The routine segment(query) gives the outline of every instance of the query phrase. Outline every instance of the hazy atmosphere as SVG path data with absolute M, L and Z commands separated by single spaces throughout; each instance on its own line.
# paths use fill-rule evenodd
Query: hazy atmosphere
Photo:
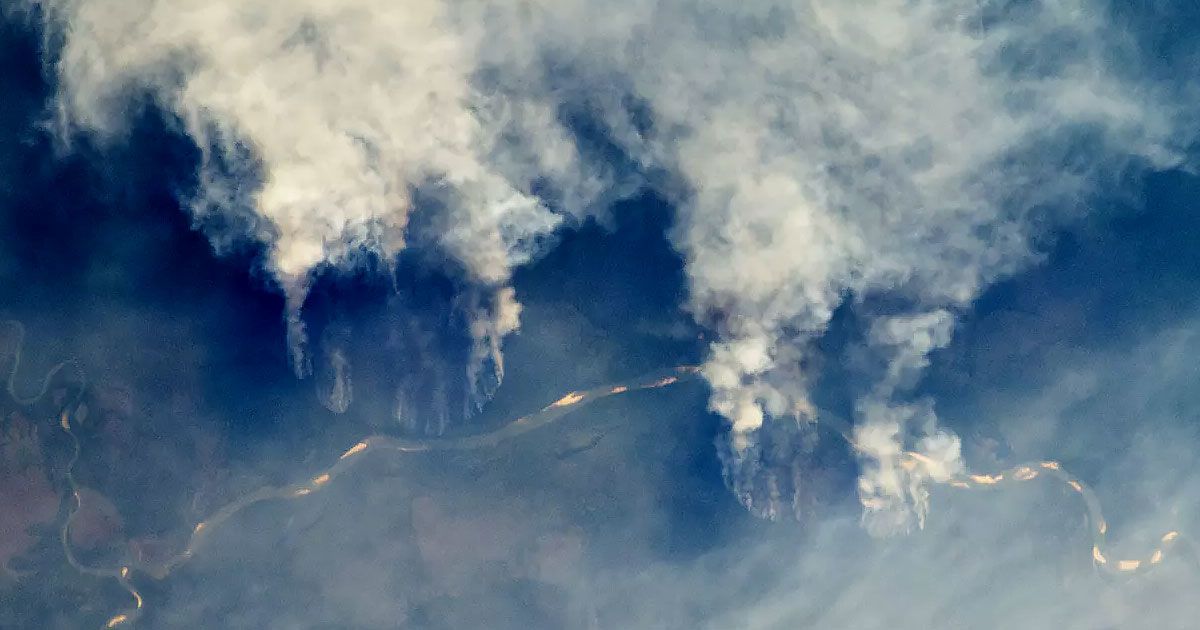
M 1200 361 L 1200 4 L 1163 0 L 509 0 L 0 0 L 0 483 L 0 628 L 429 629 L 1193 629 L 1200 614 Z

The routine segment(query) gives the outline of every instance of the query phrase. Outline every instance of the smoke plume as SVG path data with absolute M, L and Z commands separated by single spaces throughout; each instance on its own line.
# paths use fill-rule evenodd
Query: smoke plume
M 267 245 L 269 268 L 285 294 L 298 372 L 307 372 L 302 309 L 317 268 L 346 266 L 364 248 L 387 261 L 418 242 L 439 252 L 467 292 L 465 322 L 473 343 L 465 369 L 473 375 L 488 361 L 502 372 L 501 340 L 518 328 L 520 307 L 509 285 L 513 270 L 537 254 L 540 239 L 624 193 L 630 170 L 678 206 L 673 240 L 688 269 L 694 318 L 719 333 L 703 371 L 712 389 L 711 408 L 730 421 L 729 479 L 744 502 L 774 503 L 755 488 L 775 487 L 756 476 L 773 474 L 764 445 L 799 444 L 795 424 L 811 421 L 814 348 L 840 308 L 849 303 L 867 324 L 869 348 L 888 366 L 857 405 L 856 440 L 865 448 L 860 489 L 871 531 L 904 530 L 924 518 L 926 480 L 898 467 L 897 454 L 913 446 L 942 465 L 925 474 L 950 476 L 960 468 L 958 440 L 938 428 L 933 404 L 911 395 L 933 353 L 950 342 L 955 319 L 988 285 L 1038 260 L 1040 238 L 1087 212 L 1088 197 L 1107 181 L 1177 165 L 1190 138 L 1180 96 L 1140 74 L 1140 46 L 1093 0 L 1003 2 L 908 0 L 513 2 L 422 0 L 393 5 L 353 1 L 45 0 L 38 3 L 63 40 L 58 62 L 61 116 L 67 128 L 116 139 L 133 109 L 149 103 L 170 112 L 202 151 L 201 184 L 190 204 L 197 217 L 224 216 L 209 233 L 215 244 L 247 238 Z M 331 408 L 348 405 L 345 355 L 330 349 Z

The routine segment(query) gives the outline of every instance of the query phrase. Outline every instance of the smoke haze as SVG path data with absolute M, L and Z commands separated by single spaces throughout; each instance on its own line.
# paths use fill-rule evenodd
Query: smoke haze
M 81 474 L 95 490 L 95 561 L 178 543 L 179 530 L 244 491 L 306 477 L 367 432 L 421 439 L 485 432 L 571 392 L 674 365 L 699 365 L 704 382 L 603 403 L 498 452 L 373 460 L 318 498 L 262 506 L 236 518 L 195 566 L 152 587 L 151 627 L 452 627 L 1186 627 L 1197 574 L 1178 560 L 1129 588 L 1101 584 L 1091 572 L 1083 508 L 1051 483 L 954 496 L 944 481 L 1041 459 L 1062 460 L 1101 497 L 1121 556 L 1135 557 L 1165 531 L 1196 524 L 1190 353 L 1195 344 L 1194 175 L 1196 133 L 1195 9 L 1155 1 L 1134 8 L 1092 0 L 607 1 L 345 1 L 19 0 L 8 7 L 3 137 L 3 312 L 28 328 L 26 380 L 66 357 L 77 357 L 93 381 Z M 51 423 L 21 448 L 49 453 L 37 474 L 61 495 L 62 446 Z M 30 532 L 6 556 L 51 555 Z M 52 501 L 47 489 L 23 505 L 40 514 Z

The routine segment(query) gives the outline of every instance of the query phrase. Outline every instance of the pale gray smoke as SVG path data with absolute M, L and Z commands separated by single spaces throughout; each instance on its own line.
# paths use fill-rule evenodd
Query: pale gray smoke
M 250 0 L 45 0 L 39 4 L 65 38 L 59 67 L 62 115 L 72 127 L 111 137 L 141 97 L 173 113 L 205 153 L 197 213 L 253 212 L 250 237 L 270 245 L 270 266 L 288 297 L 292 335 L 298 351 L 306 338 L 299 316 L 314 268 L 365 247 L 388 258 L 405 247 L 416 190 L 437 200 L 437 245 L 483 290 L 468 325 L 475 344 L 468 371 L 488 360 L 501 367 L 500 341 L 518 327 L 519 305 L 508 285 L 513 268 L 531 259 L 537 238 L 621 191 L 611 167 L 587 154 L 560 112 L 583 102 L 606 137 L 679 208 L 673 240 L 688 265 L 691 313 L 720 332 L 703 371 L 713 389 L 711 407 L 731 423 L 732 482 L 741 497 L 753 497 L 764 433 L 811 419 L 809 362 L 836 309 L 848 300 L 888 294 L 904 307 L 872 314 L 870 345 L 890 367 L 859 405 L 858 439 L 869 446 L 860 488 L 873 532 L 910 528 L 926 512 L 924 480 L 896 468 L 896 454 L 913 446 L 942 462 L 946 475 L 958 468 L 958 440 L 938 430 L 932 404 L 906 398 L 932 353 L 949 343 L 955 316 L 989 284 L 1037 260 L 1034 239 L 1087 211 L 1087 198 L 1102 181 L 1137 169 L 1173 167 L 1192 133 L 1179 102 L 1139 73 L 1139 49 L 1099 2 L 1075 0 L 1009 3 L 972 0 L 529 1 L 515 2 L 420 0 L 405 3 Z M 332 352 L 332 408 L 350 404 L 344 361 Z
M 446 215 L 437 245 L 462 265 L 471 280 L 495 290 L 489 310 L 473 315 L 480 353 L 488 352 L 517 326 L 512 292 L 504 289 L 513 267 L 529 259 L 531 244 L 562 221 L 530 191 L 535 179 L 550 181 L 562 194 L 564 208 L 584 210 L 601 185 L 574 166 L 574 148 L 554 117 L 553 104 L 527 92 L 502 95 L 479 90 L 472 80 L 484 61 L 478 25 L 464 22 L 453 4 L 435 0 L 420 0 L 390 7 L 368 0 L 336 2 L 79 1 L 41 3 L 66 36 L 60 60 L 63 117 L 72 125 L 107 136 L 119 134 L 126 114 L 143 96 L 175 114 L 204 153 L 203 185 L 192 205 L 197 214 L 240 211 L 234 198 L 241 187 L 256 185 L 248 200 L 257 216 L 249 236 L 270 245 L 269 266 L 288 298 L 288 319 L 298 373 L 307 373 L 306 337 L 299 315 L 315 268 L 322 263 L 340 264 L 355 249 L 366 247 L 390 258 L 404 247 L 414 188 L 445 200 Z M 221 168 L 244 174 L 246 161 L 261 169 L 260 181 L 228 181 Z M 215 241 L 243 235 L 213 234 Z

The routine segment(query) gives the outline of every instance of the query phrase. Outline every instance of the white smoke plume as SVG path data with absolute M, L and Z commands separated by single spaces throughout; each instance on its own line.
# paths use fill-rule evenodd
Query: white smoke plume
M 892 365 L 883 381 L 860 406 L 860 437 L 872 436 L 869 462 L 864 462 L 863 494 L 874 531 L 908 528 L 925 509 L 920 479 L 898 476 L 894 455 L 914 438 L 927 453 L 938 452 L 949 471 L 958 465 L 956 443 L 937 431 L 931 407 L 921 411 L 890 398 L 904 394 L 931 351 L 949 342 L 951 309 L 968 306 L 984 287 L 1036 260 L 1035 238 L 1084 211 L 1096 184 L 1134 168 L 1173 166 L 1192 130 L 1179 118 L 1181 108 L 1135 77 L 1139 51 L 1097 3 L 1064 0 L 1030 3 L 880 1 L 869 2 L 660 3 L 649 32 L 628 60 L 636 91 L 655 113 L 647 154 L 665 161 L 685 186 L 675 241 L 687 259 L 694 313 L 722 333 L 704 370 L 714 390 L 713 408 L 732 422 L 735 449 L 748 459 L 771 457 L 758 450 L 756 434 L 774 429 L 768 418 L 803 417 L 811 407 L 805 361 L 843 301 L 887 294 L 921 316 L 879 321 L 872 342 Z
M 475 328 L 484 349 L 515 328 L 511 293 L 504 290 L 514 266 L 528 259 L 532 242 L 561 222 L 530 190 L 536 178 L 560 185 L 566 209 L 586 208 L 596 183 L 573 179 L 574 148 L 554 119 L 553 109 L 533 94 L 501 95 L 479 91 L 471 80 L 483 62 L 478 25 L 461 23 L 453 4 L 435 0 L 418 0 L 389 8 L 372 1 L 233 2 L 68 0 L 43 3 L 66 37 L 58 65 L 63 88 L 62 114 L 73 125 L 109 136 L 119 132 L 129 110 L 143 96 L 176 115 L 204 153 L 204 186 L 193 206 L 197 214 L 235 212 L 239 188 L 258 185 L 249 196 L 255 215 L 251 237 L 270 245 L 269 266 L 288 298 L 288 320 L 300 373 L 305 373 L 304 334 L 299 315 L 315 268 L 324 263 L 341 264 L 354 249 L 366 247 L 389 259 L 405 246 L 407 226 L 417 187 L 444 202 L 447 214 L 437 244 L 465 268 L 470 279 L 498 291 L 490 322 Z M 235 174 L 260 169 L 262 182 L 230 180 L 220 171 L 232 163 Z M 243 235 L 213 234 L 215 240 Z
M 416 189 L 427 190 L 439 202 L 438 245 L 494 296 L 472 321 L 476 359 L 499 356 L 499 341 L 518 326 L 519 306 L 507 286 L 512 270 L 530 258 L 536 237 L 556 228 L 565 212 L 581 216 L 613 192 L 612 169 L 586 154 L 557 112 L 585 100 L 602 131 L 679 206 L 674 242 L 686 260 L 693 314 L 721 334 L 703 371 L 713 389 L 712 408 L 731 422 L 733 461 L 755 460 L 761 434 L 782 419 L 807 420 L 814 346 L 843 302 L 887 294 L 903 301 L 908 317 L 885 312 L 871 328 L 870 343 L 890 368 L 860 405 L 857 439 L 869 449 L 860 486 L 873 531 L 904 529 L 924 518 L 924 481 L 896 468 L 898 452 L 912 445 L 956 471 L 959 443 L 937 428 L 931 404 L 903 400 L 933 351 L 949 343 L 955 309 L 966 307 L 989 284 L 1037 260 L 1036 238 L 1080 215 L 1097 183 L 1136 168 L 1174 167 L 1192 135 L 1177 98 L 1140 76 L 1137 44 L 1094 1 L 984 2 L 977 0 L 715 0 L 503 2 L 412 1 L 44 0 L 39 3 L 64 39 L 59 66 L 63 118 L 75 127 L 112 136 L 137 98 L 146 97 L 176 115 L 205 153 L 205 184 L 194 206 L 196 213 L 234 213 L 246 182 L 228 174 L 262 171 L 249 201 L 254 216 L 252 237 L 270 245 L 270 265 L 288 296 L 295 338 L 303 341 L 298 315 L 313 268 L 365 246 L 389 257 L 404 247 Z M 542 186 L 555 191 L 555 213 L 539 195 Z
M 859 401 L 858 413 L 864 422 L 856 426 L 854 441 L 858 450 L 868 458 L 859 482 L 859 491 L 864 510 L 864 522 L 870 532 L 881 535 L 910 530 L 914 524 L 922 528 L 929 509 L 928 481 L 946 481 L 962 471 L 961 444 L 957 437 L 936 429 L 936 418 L 931 405 L 893 404 L 897 389 L 917 378 L 929 364 L 929 353 L 950 344 L 953 320 L 949 311 L 940 310 L 918 316 L 878 319 L 869 332 L 869 342 L 882 353 L 890 354 L 885 374 L 870 396 Z M 917 450 L 931 464 L 919 467 L 906 467 L 902 458 L 906 435 L 913 432 L 920 434 Z

